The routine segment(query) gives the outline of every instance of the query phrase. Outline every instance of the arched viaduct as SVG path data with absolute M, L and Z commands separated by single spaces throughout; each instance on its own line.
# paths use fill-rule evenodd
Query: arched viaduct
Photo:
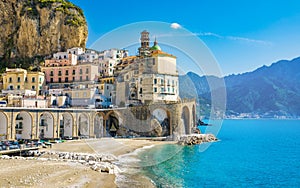
M 45 108 L 24 108 L 0 107 L 0 140 L 35 139 L 49 138 L 47 139 L 71 137 L 97 138 L 115 136 L 128 136 L 132 135 L 143 136 L 169 136 L 176 132 L 178 134 L 190 134 L 192 126 L 195 126 L 196 119 L 195 110 L 195 100 L 191 100 L 178 103 L 162 104 L 155 104 L 144 106 L 110 109 L 77 109 Z

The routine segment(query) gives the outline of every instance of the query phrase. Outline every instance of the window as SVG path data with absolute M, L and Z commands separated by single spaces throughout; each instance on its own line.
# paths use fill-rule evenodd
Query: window
M 73 77 L 73 81 L 75 81 L 75 77 Z
M 108 85 L 106 89 L 109 90 L 109 86 Z
M 172 88 L 172 93 L 174 93 L 174 88 Z
M 141 88 L 140 87 L 139 94 L 142 94 L 143 93 L 143 89 Z
M 164 88 L 162 86 L 161 91 L 162 94 L 164 92 Z
M 85 93 L 84 91 L 83 96 L 86 97 L 87 95 L 86 91 Z
M 52 70 L 50 73 L 50 76 L 54 76 L 54 74 Z
M 53 78 L 50 78 L 50 82 L 53 83 Z
M 82 76 L 80 76 L 80 81 L 82 81 Z
M 65 80 L 65 82 L 68 82 L 68 77 L 66 77 Z
M 80 69 L 80 74 L 82 74 L 82 69 Z
M 21 82 L 21 78 L 19 76 L 17 79 L 18 82 Z
M 9 87 L 11 91 L 12 90 L 14 89 L 12 85 Z
M 73 69 L 72 74 L 75 75 L 76 71 L 74 70 Z
M 155 77 L 154 82 L 154 84 L 157 84 L 157 79 Z
M 61 78 L 59 78 L 58 80 L 59 84 L 61 82 Z
M 19 86 L 18 84 L 17 89 L 20 90 L 20 85 Z
M 60 70 L 58 73 L 58 76 L 61 76 L 62 74 L 62 72 Z
M 75 95 L 75 97 L 79 97 L 79 93 L 76 92 Z
M 66 69 L 65 75 L 69 75 L 69 71 L 67 70 Z
M 87 77 L 86 75 L 86 81 L 90 80 L 89 79 L 88 75 Z
M 28 80 L 26 76 L 25 78 L 25 82 L 28 82 Z
M 154 90 L 155 94 L 157 92 L 157 88 L 155 86 Z
M 35 83 L 35 77 L 32 77 L 32 83 Z
M 10 84 L 12 82 L 12 78 L 10 76 L 9 81 Z
M 161 85 L 164 85 L 164 81 L 165 80 L 161 79 Z
M 32 90 L 35 90 L 35 86 L 33 84 L 32 86 Z
M 86 72 L 87 75 L 89 73 L 89 69 L 87 67 Z

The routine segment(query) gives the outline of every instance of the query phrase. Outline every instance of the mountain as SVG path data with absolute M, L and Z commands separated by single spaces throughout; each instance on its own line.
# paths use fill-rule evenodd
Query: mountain
M 252 117 L 256 116 L 263 117 L 274 117 L 278 116 L 299 117 L 300 113 L 300 57 L 290 61 L 284 60 L 276 62 L 269 66 L 263 66 L 252 72 L 236 75 L 232 75 L 221 78 L 210 76 L 207 77 L 198 75 L 190 72 L 184 76 L 180 76 L 180 90 L 187 91 L 189 86 L 184 81 L 190 79 L 196 89 L 198 97 L 202 99 L 202 101 L 207 101 L 202 105 L 207 106 L 211 102 L 210 100 L 211 90 L 219 91 L 220 87 L 214 84 L 224 79 L 227 93 L 227 105 L 226 114 L 229 116 L 239 116 L 246 113 Z M 184 98 L 188 96 L 183 91 L 179 95 Z M 207 82 L 211 83 L 212 87 L 210 88 Z
M 87 23 L 82 10 L 78 7 L 66 0 L 2 0 L 0 3 L 0 26 L 0 64 L 1 68 L 8 66 L 9 67 L 15 64 L 22 64 L 32 62 L 32 58 L 36 57 L 45 56 L 75 46 L 85 48 L 88 33 L 87 28 Z

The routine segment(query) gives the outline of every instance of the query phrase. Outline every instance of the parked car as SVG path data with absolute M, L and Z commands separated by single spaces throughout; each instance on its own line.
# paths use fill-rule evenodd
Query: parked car
M 65 136 L 64 139 L 67 140 L 72 140 L 73 139 L 72 136 Z
M 0 142 L 0 151 L 7 149 L 6 148 L 6 147 L 3 142 Z
M 7 101 L 3 100 L 1 100 L 0 103 L 0 107 L 7 107 Z
M 9 149 L 20 149 L 20 146 L 17 144 L 11 144 L 9 147 Z

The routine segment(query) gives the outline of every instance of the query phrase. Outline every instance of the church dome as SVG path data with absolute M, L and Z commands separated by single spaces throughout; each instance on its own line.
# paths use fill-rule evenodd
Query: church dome
M 161 49 L 156 40 L 156 38 L 154 44 L 150 49 L 150 50 L 155 51 L 159 50 L 160 52 L 161 50 Z

